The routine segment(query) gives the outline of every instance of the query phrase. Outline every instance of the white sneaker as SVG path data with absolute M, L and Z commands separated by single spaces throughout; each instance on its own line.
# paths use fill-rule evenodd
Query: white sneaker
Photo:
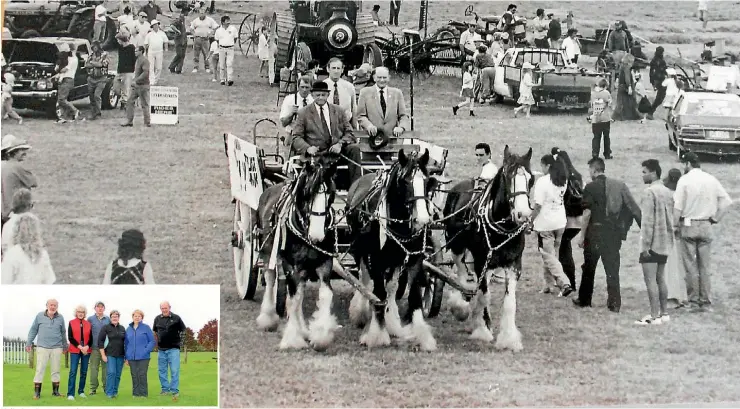
M 659 321 L 660 319 L 661 323 L 666 323 L 670 321 L 670 316 L 668 315 L 663 315 L 658 318 Z
M 79 393 L 78 397 L 79 396 L 81 398 L 86 398 L 87 396 L 83 393 Z
M 213 77 L 212 82 L 217 82 L 218 80 L 214 78 Z
M 71 396 L 71 395 L 67 397 L 67 400 L 73 401 L 75 400 L 74 396 Z
M 198 73 L 198 69 L 196 68 L 192 70 L 192 73 Z
M 634 322 L 637 325 L 658 325 L 662 323 L 660 319 L 661 318 L 654 318 L 650 315 L 648 315 L 639 320 Z
M 205 73 L 211 73 L 211 70 L 209 69 L 204 70 L 207 72 Z

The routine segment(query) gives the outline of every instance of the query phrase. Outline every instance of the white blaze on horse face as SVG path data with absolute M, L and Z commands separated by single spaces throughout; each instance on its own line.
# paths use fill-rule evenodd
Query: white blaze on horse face
M 514 178 L 514 193 L 518 193 L 514 198 L 514 210 L 516 219 L 519 220 L 530 217 L 533 210 L 530 207 L 529 196 L 526 192 L 528 192 L 528 187 L 529 177 L 530 177 L 524 168 L 519 168 Z M 525 192 L 524 194 L 518 192 Z
M 322 185 L 318 194 L 315 195 L 312 201 L 311 208 L 312 213 L 309 218 L 308 235 L 309 240 L 313 243 L 318 243 L 323 241 L 325 237 L 325 224 L 327 209 L 327 201 L 326 186 Z
M 427 206 L 425 187 L 425 180 L 422 173 L 416 170 L 412 182 L 414 196 L 416 197 L 415 201 L 414 214 L 415 223 L 420 227 L 426 226 L 430 222 L 430 217 Z

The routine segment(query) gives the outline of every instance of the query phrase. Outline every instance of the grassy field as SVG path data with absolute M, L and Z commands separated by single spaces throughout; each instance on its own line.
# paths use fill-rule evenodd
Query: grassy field
M 123 112 L 105 112 L 99 122 L 58 125 L 35 114 L 21 126 L 4 122 L 2 132 L 30 138 L 34 146 L 27 163 L 40 179 L 35 210 L 43 221 L 51 259 L 60 283 L 100 283 L 106 263 L 115 255 L 115 240 L 125 228 L 141 227 L 149 242 L 145 257 L 152 263 L 157 281 L 165 284 L 218 283 L 222 285 L 221 405 L 226 407 L 265 406 L 490 406 L 597 405 L 740 400 L 737 380 L 740 376 L 740 305 L 738 269 L 740 219 L 737 205 L 724 220 L 714 246 L 714 294 L 717 304 L 715 314 L 674 314 L 671 324 L 647 329 L 632 324 L 647 311 L 647 298 L 637 258 L 638 231 L 631 232 L 622 249 L 623 306 L 621 315 L 607 312 L 603 270 L 598 270 L 593 309 L 575 310 L 569 301 L 539 294 L 541 262 L 532 239 L 528 240 L 518 300 L 518 323 L 524 338 L 524 352 L 517 354 L 494 352 L 492 345 L 473 344 L 447 310 L 432 321 L 440 350 L 432 354 L 415 353 L 404 345 L 369 352 L 358 345 L 360 330 L 348 327 L 347 310 L 351 294 L 347 285 L 335 281 L 337 296 L 333 309 L 344 326 L 326 354 L 277 352 L 280 335 L 259 332 L 254 324 L 260 306 L 237 299 L 229 242 L 233 215 L 222 135 L 225 131 L 249 138 L 253 122 L 264 117 L 277 118 L 276 91 L 256 77 L 257 59 L 237 57 L 235 87 L 215 86 L 206 74 L 191 74 L 192 61 L 189 53 L 183 76 L 164 75 L 163 84 L 180 86 L 180 125 L 143 128 L 139 112 L 133 128 L 120 128 Z M 500 156 L 506 143 L 521 154 L 531 146 L 537 159 L 555 146 L 568 150 L 584 174 L 590 153 L 590 129 L 582 113 L 534 114 L 532 119 L 513 119 L 510 105 L 477 108 L 477 117 L 452 117 L 449 107 L 458 101 L 459 85 L 454 79 L 436 77 L 415 85 L 415 125 L 421 138 L 450 149 L 448 173 L 455 179 L 477 175 L 472 149 L 476 142 L 489 142 Z M 520 9 L 528 15 L 541 5 L 575 10 L 579 24 L 599 27 L 610 19 L 623 18 L 633 25 L 643 27 L 685 27 L 689 36 L 738 36 L 740 21 L 710 23 L 710 28 L 728 27 L 728 31 L 703 33 L 692 15 L 696 2 L 589 3 L 529 2 Z M 613 124 L 612 141 L 615 159 L 607 163 L 607 174 L 624 180 L 638 197 L 641 193 L 640 161 L 652 157 L 660 160 L 665 170 L 678 165 L 674 154 L 668 150 L 663 122 Z M 739 163 L 706 163 L 703 168 L 717 176 L 734 198 L 740 197 Z M 446 19 L 461 19 L 465 2 L 433 2 L 430 15 L 432 29 Z M 286 2 L 229 4 L 229 9 L 261 13 Z M 417 20 L 418 2 L 404 2 L 400 20 L 409 27 Z M 476 2 L 476 10 L 501 12 L 504 2 Z M 502 288 L 495 288 L 493 314 L 498 317 Z M 711 2 L 711 8 L 730 10 L 734 2 Z M 317 289 L 310 286 L 308 303 L 314 303 Z M 670 4 L 659 13 L 657 5 Z M 386 15 L 388 2 L 380 2 Z M 634 29 L 642 37 L 651 33 Z M 670 24 L 672 18 L 687 20 Z
M 148 374 L 148 384 L 149 398 L 132 398 L 132 384 L 129 366 L 125 366 L 122 374 L 118 399 L 108 399 L 102 390 L 102 382 L 97 394 L 83 399 L 78 396 L 73 402 L 66 399 L 69 369 L 62 364 L 60 388 L 61 398 L 51 397 L 52 387 L 48 368 L 45 375 L 41 400 L 33 400 L 33 382 L 34 370 L 25 365 L 3 365 L 4 377 L 3 382 L 4 406 L 174 406 L 218 406 L 218 365 L 215 353 L 197 353 L 189 352 L 188 363 L 184 363 L 184 354 L 181 358 L 180 385 L 180 399 L 174 402 L 171 396 L 160 396 L 160 388 L 157 365 L 157 354 L 152 352 Z M 90 374 L 88 374 L 85 392 L 89 393 Z M 79 383 L 79 371 L 77 381 Z

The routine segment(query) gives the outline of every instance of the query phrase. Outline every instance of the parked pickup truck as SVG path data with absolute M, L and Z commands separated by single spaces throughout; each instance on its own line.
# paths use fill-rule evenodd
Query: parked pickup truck
M 567 67 L 563 50 L 555 49 L 525 48 L 510 48 L 497 60 L 494 84 L 494 91 L 499 99 L 508 98 L 516 101 L 519 96 L 519 88 L 522 75 L 522 66 L 525 62 L 529 62 L 536 67 L 533 74 L 533 80 L 536 84 L 542 77 L 542 84 L 533 88 L 533 94 L 538 107 L 566 109 L 586 109 L 589 105 L 591 90 L 599 74 L 595 72 L 582 69 Z
M 65 37 L 36 37 L 24 39 L 2 39 L 2 52 L 7 65 L 7 69 L 15 73 L 16 79 L 12 92 L 14 107 L 46 111 L 49 116 L 58 116 L 56 104 L 58 87 L 58 80 L 53 78 L 56 60 L 60 45 L 64 43 L 75 45 L 79 64 L 74 80 L 74 87 L 70 93 L 68 100 L 73 101 L 88 98 L 87 71 L 84 67 L 90 52 L 90 43 L 84 39 Z M 107 76 L 108 80 L 102 94 L 102 109 L 114 109 L 119 101 L 119 97 L 112 92 L 112 88 L 115 71 L 109 71 Z

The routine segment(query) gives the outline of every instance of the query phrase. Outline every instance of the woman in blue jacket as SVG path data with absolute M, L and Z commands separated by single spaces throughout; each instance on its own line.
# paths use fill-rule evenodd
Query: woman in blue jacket
M 150 358 L 150 354 L 153 350 L 155 346 L 155 341 L 153 332 L 149 326 L 143 322 L 144 314 L 142 311 L 137 309 L 132 313 L 133 322 L 131 322 L 126 330 L 125 343 L 125 356 L 126 362 L 130 367 L 132 379 L 134 397 L 148 397 L 148 387 L 147 376 Z

